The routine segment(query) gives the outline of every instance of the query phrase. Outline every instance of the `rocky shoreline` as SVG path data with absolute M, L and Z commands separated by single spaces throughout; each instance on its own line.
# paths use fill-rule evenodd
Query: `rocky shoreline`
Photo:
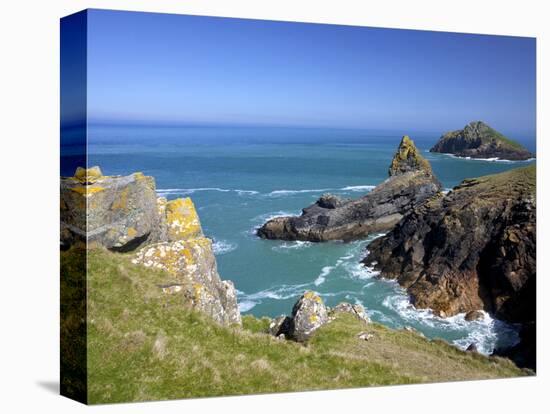
M 536 169 L 534 165 L 494 175 L 465 180 L 446 195 L 438 195 L 412 211 L 392 231 L 368 245 L 368 254 L 363 263 L 380 271 L 382 277 L 396 279 L 410 294 L 414 305 L 418 308 L 429 308 L 441 316 L 446 316 L 483 309 L 499 319 L 528 326 L 536 324 Z M 534 367 L 535 356 L 532 352 L 533 343 L 523 345 L 530 350 L 530 355 L 521 355 L 527 366 Z

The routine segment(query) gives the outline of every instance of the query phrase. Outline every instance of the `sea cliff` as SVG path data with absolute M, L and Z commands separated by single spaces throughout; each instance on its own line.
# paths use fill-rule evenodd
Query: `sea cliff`
M 501 319 L 522 324 L 526 327 L 536 324 L 536 166 L 532 165 L 494 175 L 465 180 L 446 195 L 439 194 L 414 209 L 388 234 L 372 242 L 368 247 L 368 255 L 363 263 L 380 271 L 382 277 L 396 279 L 411 295 L 414 305 L 419 308 L 430 308 L 441 315 L 446 316 L 483 309 Z M 531 341 L 529 353 L 521 357 L 524 365 L 534 367 L 535 356 Z

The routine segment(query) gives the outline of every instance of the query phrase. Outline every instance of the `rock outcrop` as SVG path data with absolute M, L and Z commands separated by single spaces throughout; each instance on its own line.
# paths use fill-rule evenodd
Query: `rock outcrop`
M 153 268 L 162 269 L 174 277 L 172 283 L 159 287 L 167 294 L 183 294 L 186 303 L 208 315 L 221 324 L 241 324 L 241 319 L 236 297 L 236 291 L 231 281 L 222 281 L 218 274 L 211 240 L 204 236 L 194 204 L 190 198 L 177 199 L 168 201 L 164 198 L 157 198 L 154 179 L 137 172 L 128 176 L 103 176 L 99 167 L 88 169 L 78 168 L 74 176 L 61 179 L 61 247 L 66 250 L 75 244 L 85 244 L 89 247 L 100 246 L 118 252 L 135 252 L 134 263 Z
M 358 304 L 351 304 L 346 302 L 342 302 L 337 305 L 333 308 L 329 310 L 329 316 L 333 316 L 339 313 L 346 313 L 350 314 L 354 316 L 365 323 L 370 323 L 370 319 L 367 314 L 365 309 L 362 305 Z
M 447 153 L 462 157 L 479 158 L 495 158 L 509 160 L 526 160 L 535 156 L 531 153 L 520 144 L 506 137 L 481 121 L 476 121 L 468 124 L 461 130 L 452 131 L 444 134 L 434 146 L 429 150 L 432 152 Z
M 293 307 L 291 316 L 282 316 L 274 320 L 270 327 L 270 333 L 276 336 L 284 335 L 285 338 L 294 340 L 298 342 L 304 342 L 308 340 L 316 330 L 325 324 L 329 321 L 328 311 L 321 298 L 315 293 L 311 291 L 306 291 L 299 299 Z
M 393 278 L 406 288 L 417 308 L 430 308 L 444 316 L 483 309 L 500 319 L 526 324 L 535 323 L 536 247 L 536 169 L 534 165 L 494 175 L 465 180 L 446 195 L 434 197 L 412 211 L 388 234 L 372 242 L 368 247 L 369 253 L 364 263 L 380 271 L 382 277 Z
M 160 239 L 160 217 L 157 210 L 157 200 L 153 178 L 137 173 L 122 177 L 103 176 L 99 167 L 89 169 L 77 168 L 74 177 L 61 178 L 61 198 L 60 202 L 61 224 L 61 248 L 67 248 L 78 242 L 97 243 L 110 249 L 124 251 L 131 250 L 148 240 Z
M 320 296 L 312 291 L 306 291 L 298 300 L 293 307 L 291 316 L 281 316 L 273 320 L 269 327 L 269 333 L 275 336 L 294 340 L 298 342 L 305 342 L 310 339 L 314 332 L 324 325 L 330 322 L 338 313 L 348 313 L 365 323 L 370 323 L 370 320 L 363 306 L 359 305 L 354 305 L 344 302 L 339 304 L 332 309 L 326 306 Z
M 332 240 L 340 240 L 349 241 L 363 238 L 374 232 L 388 231 L 410 210 L 441 191 L 441 185 L 433 175 L 430 165 L 420 154 L 413 142 L 408 136 L 404 136 L 389 168 L 389 178 L 378 186 L 368 194 L 356 200 L 341 199 L 333 195 L 325 194 L 314 204 L 304 209 L 301 216 L 293 217 L 277 217 L 265 223 L 257 232 L 258 236 L 268 239 L 297 240 L 318 242 Z

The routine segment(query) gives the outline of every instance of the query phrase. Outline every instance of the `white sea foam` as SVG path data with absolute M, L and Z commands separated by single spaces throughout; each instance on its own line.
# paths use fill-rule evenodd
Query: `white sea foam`
M 327 188 L 323 188 L 321 189 L 312 189 L 290 190 L 274 190 L 267 194 L 269 196 L 276 197 L 292 195 L 306 193 L 319 193 L 333 190 L 334 189 Z
M 300 250 L 312 246 L 313 244 L 312 242 L 304 241 L 293 241 L 291 242 L 282 242 L 279 244 L 273 247 L 272 250 L 282 252 L 286 252 L 294 250 Z
M 228 189 L 216 187 L 201 187 L 199 188 L 177 188 L 157 189 L 157 193 L 159 196 L 178 195 L 189 195 L 193 194 L 197 192 L 221 192 L 226 193 L 231 192 L 235 192 L 240 195 L 252 195 L 259 194 L 259 192 L 254 190 L 232 189 Z
M 243 301 L 239 301 L 238 304 L 239 310 L 242 314 L 242 312 L 246 312 L 250 310 L 256 306 L 257 304 L 257 302 L 245 300 Z
M 372 268 L 361 263 L 356 261 L 352 261 L 344 265 L 346 271 L 352 278 L 365 280 L 370 279 L 379 275 L 380 273 Z
M 213 245 L 212 243 L 213 250 L 215 255 L 220 255 L 228 253 L 235 250 L 238 246 L 236 243 L 232 243 L 222 240 L 214 240 Z
M 247 304 L 245 306 L 255 306 L 263 302 L 263 300 L 269 299 L 274 300 L 284 300 L 299 297 L 308 288 L 312 287 L 310 282 L 303 284 L 289 285 L 285 284 L 256 292 L 248 294 L 241 291 L 237 290 L 237 294 L 239 299 L 239 303 Z
M 289 196 L 298 194 L 311 193 L 321 193 L 333 191 L 336 192 L 366 192 L 371 190 L 375 188 L 375 185 L 357 185 L 353 186 L 347 186 L 339 188 L 329 188 L 307 189 L 303 189 L 289 190 L 285 189 L 281 190 L 275 190 L 268 193 L 265 195 L 272 197 L 276 197 Z
M 450 153 L 443 153 L 441 154 L 446 155 L 453 158 L 466 160 L 477 161 L 493 162 L 506 163 L 524 163 L 533 161 L 537 158 L 529 158 L 525 160 L 515 160 L 501 159 L 497 157 L 483 158 L 478 158 L 466 156 L 466 157 L 457 156 L 457 155 Z
M 437 317 L 430 309 L 416 309 L 411 303 L 407 295 L 402 291 L 397 288 L 396 295 L 387 296 L 382 302 L 383 306 L 394 311 L 406 322 L 416 326 L 421 331 L 423 327 L 452 332 L 463 332 L 463 336 L 453 341 L 453 344 L 465 350 L 470 344 L 475 343 L 479 352 L 486 354 L 492 353 L 495 348 L 499 346 L 511 346 L 518 342 L 519 339 L 517 327 L 492 318 L 485 312 L 483 319 L 476 321 L 466 321 L 464 317 L 464 313 L 445 318 Z
M 318 286 L 324 283 L 326 279 L 326 278 L 335 267 L 333 266 L 327 266 L 323 267 L 321 272 L 315 280 L 314 283 L 317 287 Z
M 372 190 L 377 186 L 371 185 L 359 185 L 357 186 L 349 186 L 341 188 L 340 190 L 345 191 L 360 192 L 364 192 Z

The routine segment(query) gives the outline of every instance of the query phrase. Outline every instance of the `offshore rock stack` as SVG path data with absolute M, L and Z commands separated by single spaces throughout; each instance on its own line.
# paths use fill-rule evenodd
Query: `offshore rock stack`
M 387 231 L 394 227 L 405 214 L 439 192 L 442 186 L 432 173 L 430 163 L 423 158 L 413 142 L 408 136 L 404 135 L 389 168 L 389 178 L 378 186 L 368 194 L 356 200 L 345 200 L 330 194 L 323 195 L 317 202 L 303 210 L 300 217 L 278 217 L 268 221 L 257 231 L 259 237 L 267 239 L 296 240 L 319 242 L 331 240 L 340 240 L 349 241 L 364 238 L 373 233 Z

